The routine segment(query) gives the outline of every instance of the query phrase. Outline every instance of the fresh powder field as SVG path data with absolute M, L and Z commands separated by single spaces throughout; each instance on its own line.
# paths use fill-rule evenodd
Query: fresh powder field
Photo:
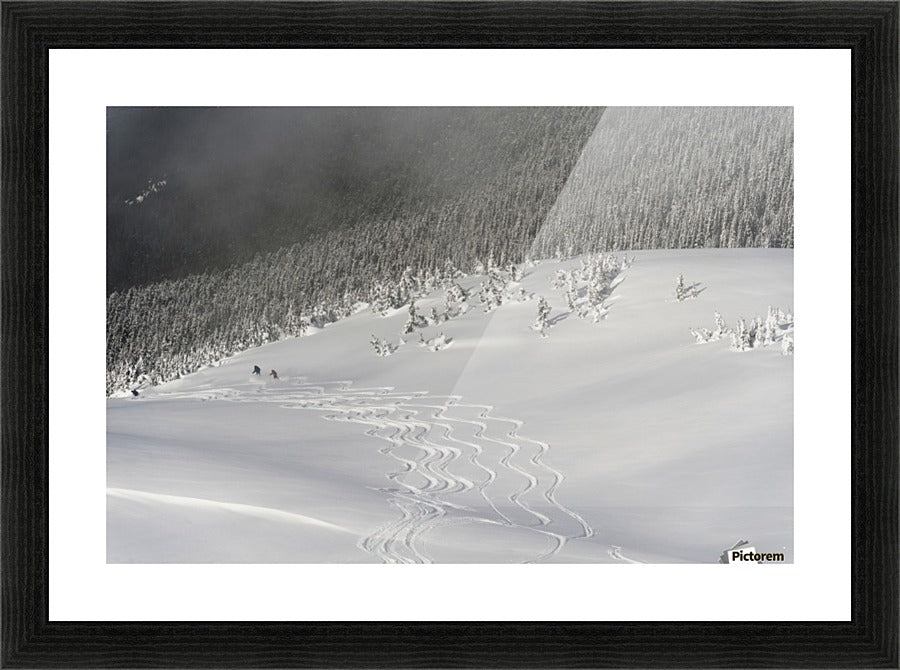
M 304 334 L 244 350 L 174 381 L 114 392 L 107 400 L 107 560 L 112 563 L 622 563 L 713 563 L 740 539 L 793 561 L 793 250 L 789 248 L 720 248 L 635 251 L 533 260 L 456 277 L 451 284 L 427 286 L 405 307 L 373 310 L 371 304 L 358 303 L 351 315 L 324 325 L 310 324 Z

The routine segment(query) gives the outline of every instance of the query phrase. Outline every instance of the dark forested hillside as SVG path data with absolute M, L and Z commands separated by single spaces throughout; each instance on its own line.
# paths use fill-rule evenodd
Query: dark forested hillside
M 110 222 L 108 262 L 120 269 L 107 271 L 112 290 L 107 301 L 107 392 L 127 387 L 143 374 L 155 383 L 185 373 L 244 348 L 303 331 L 310 321 L 322 323 L 341 317 L 358 301 L 370 301 L 379 282 L 396 282 L 408 266 L 416 276 L 444 274 L 449 266 L 467 268 L 491 255 L 498 262 L 520 257 L 527 251 L 603 112 L 602 108 L 495 108 L 411 109 L 322 110 L 342 117 L 341 123 L 314 115 L 307 121 L 324 124 L 313 151 L 293 152 L 288 142 L 283 153 L 256 155 L 254 175 L 243 177 L 237 165 L 221 165 L 200 152 L 190 164 L 190 178 L 156 174 L 137 196 L 126 196 L 120 179 L 110 179 L 110 207 L 128 210 L 131 221 L 127 243 L 117 239 Z M 219 144 L 232 141 L 224 129 L 199 131 L 209 151 L 221 157 Z M 216 271 L 225 259 L 266 248 L 274 249 Z M 120 287 L 156 274 L 172 278 L 140 286 Z M 203 170 L 226 175 L 228 179 L 202 180 Z M 175 155 L 189 157 L 200 149 L 175 148 Z M 214 268 L 178 278 L 191 267 Z M 249 190 L 242 180 L 252 181 L 257 190 Z M 244 221 L 258 222 L 259 232 Z M 184 253 L 174 251 L 181 241 Z
M 332 230 L 389 221 L 425 220 L 455 228 L 466 218 L 466 232 L 521 216 L 535 235 L 542 204 L 552 200 L 583 144 L 602 114 L 601 108 L 112 108 L 108 109 L 107 292 L 225 267 Z M 514 204 L 519 211 L 502 211 Z
M 214 129 L 197 127 L 183 146 L 166 142 L 168 148 L 137 146 L 135 157 L 120 157 L 124 174 L 110 174 L 107 324 L 107 392 L 175 378 L 246 348 L 305 332 L 308 327 L 345 317 L 360 302 L 401 306 L 420 289 L 451 282 L 455 267 L 467 271 L 490 257 L 497 265 L 553 255 L 620 249 L 713 246 L 793 246 L 793 128 L 790 108 L 540 108 L 410 109 L 315 110 L 294 130 L 273 110 L 275 125 L 248 129 L 245 109 Z M 147 183 L 129 191 L 139 165 L 145 165 Z M 110 127 L 124 121 L 110 114 Z M 144 137 L 155 133 L 149 120 Z

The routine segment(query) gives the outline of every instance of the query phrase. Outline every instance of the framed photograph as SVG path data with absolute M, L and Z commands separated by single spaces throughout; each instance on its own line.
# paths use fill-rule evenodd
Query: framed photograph
M 9 667 L 526 667 L 797 666 L 898 667 L 897 422 L 898 6 L 894 3 L 3 3 L 3 554 L 3 664 Z

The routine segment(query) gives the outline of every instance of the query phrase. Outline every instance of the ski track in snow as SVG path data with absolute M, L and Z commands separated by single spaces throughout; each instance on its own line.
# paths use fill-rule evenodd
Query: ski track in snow
M 614 545 L 613 544 L 608 552 L 609 556 L 618 561 L 633 564 L 643 564 L 644 562 L 639 560 L 633 559 L 626 556 L 621 553 L 622 547 Z
M 524 422 L 492 415 L 493 406 L 465 403 L 460 395 L 437 396 L 422 392 L 400 393 L 389 387 L 353 388 L 350 380 L 308 383 L 302 379 L 288 385 L 259 386 L 251 394 L 235 388 L 202 389 L 190 392 L 159 392 L 158 399 L 188 398 L 205 401 L 272 402 L 286 408 L 321 412 L 326 420 L 359 424 L 366 427 L 363 433 L 386 443 L 379 452 L 396 460 L 397 467 L 386 475 L 389 485 L 380 489 L 400 515 L 359 540 L 358 547 L 386 563 L 432 563 L 425 549 L 425 535 L 436 526 L 463 523 L 484 523 L 531 532 L 546 541 L 547 550 L 527 562 L 532 563 L 553 559 L 571 539 L 594 537 L 594 530 L 579 514 L 561 504 L 555 495 L 565 475 L 543 462 L 551 445 L 517 435 Z M 630 560 L 611 550 L 609 555 L 618 560 Z

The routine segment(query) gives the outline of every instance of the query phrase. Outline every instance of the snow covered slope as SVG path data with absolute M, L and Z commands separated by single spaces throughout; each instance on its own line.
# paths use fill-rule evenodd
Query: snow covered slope
M 613 281 L 602 319 L 581 318 L 567 306 L 566 289 L 550 286 L 558 271 L 579 268 L 581 259 L 544 261 L 522 267 L 524 276 L 507 287 L 503 305 L 486 314 L 473 296 L 467 313 L 403 336 L 408 310 L 377 316 L 367 309 L 303 338 L 282 341 L 236 355 L 220 365 L 127 398 L 108 399 L 108 562 L 153 562 L 713 562 L 740 538 L 761 550 L 782 552 L 792 561 L 793 511 L 793 356 L 783 354 L 781 341 L 794 327 L 783 318 L 773 345 L 733 351 L 730 337 L 698 344 L 690 328 L 715 330 L 715 310 L 734 328 L 739 319 L 765 318 L 770 305 L 790 313 L 793 301 L 793 251 L 778 249 L 711 249 L 633 252 L 634 262 Z M 547 298 L 551 311 L 545 338 L 533 328 L 539 296 Z M 444 305 L 443 289 L 415 303 L 421 315 Z M 675 279 L 681 273 L 687 285 L 698 284 L 695 298 L 675 300 Z M 375 355 L 372 336 L 398 346 L 390 356 Z M 466 289 L 477 289 L 483 276 L 459 280 Z

